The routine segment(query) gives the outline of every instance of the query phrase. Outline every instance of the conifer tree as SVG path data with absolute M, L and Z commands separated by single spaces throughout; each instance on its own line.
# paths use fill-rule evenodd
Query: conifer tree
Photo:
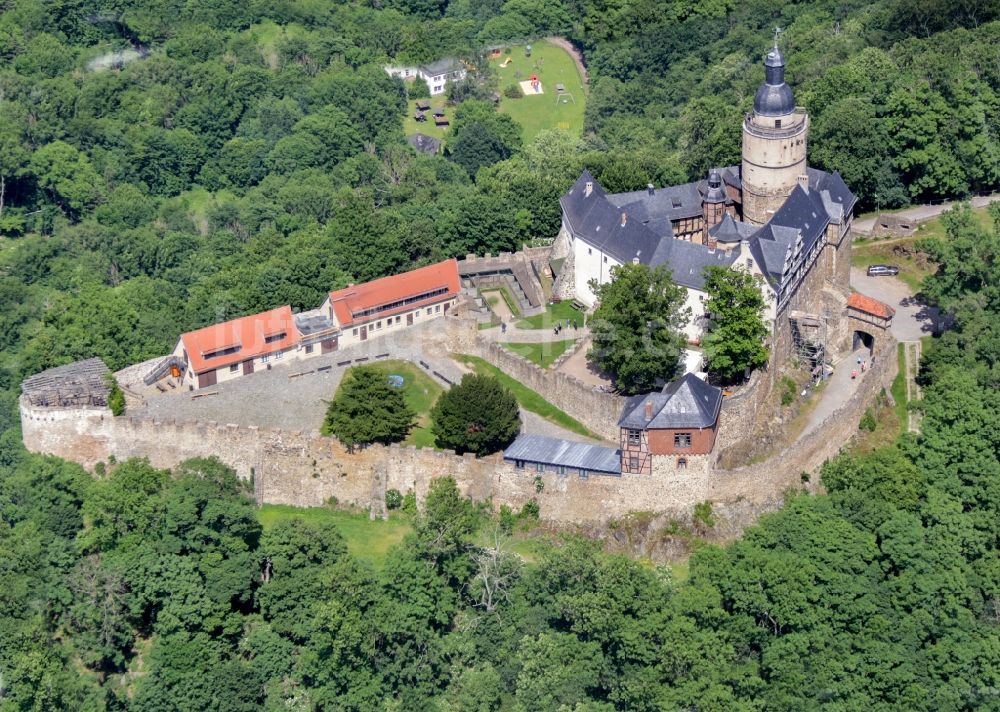
M 460 383 L 454 386 L 440 397 L 432 410 L 432 416 L 437 445 L 460 453 L 471 452 L 480 455 L 496 452 L 507 446 L 517 436 L 521 425 L 518 405 L 514 396 L 496 378 L 486 375 L 466 374 Z
M 359 366 L 349 371 L 334 398 L 329 405 L 322 429 L 323 434 L 335 436 L 349 448 L 377 443 L 388 444 L 404 440 L 415 421 L 415 413 L 406 403 L 402 392 L 389 384 L 386 374 L 380 369 L 370 366 Z

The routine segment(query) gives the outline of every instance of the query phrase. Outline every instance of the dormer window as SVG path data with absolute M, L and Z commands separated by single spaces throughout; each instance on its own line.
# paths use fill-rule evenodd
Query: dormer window
M 780 119 L 776 119 L 775 122 L 775 128 L 781 128 L 782 122 Z

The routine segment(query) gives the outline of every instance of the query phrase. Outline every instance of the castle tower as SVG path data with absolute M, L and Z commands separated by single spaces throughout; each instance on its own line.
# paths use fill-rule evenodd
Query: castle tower
M 742 156 L 743 210 L 745 222 L 763 225 L 783 203 L 798 182 L 806 182 L 806 156 L 808 125 L 808 115 L 802 110 L 796 108 L 792 90 L 784 81 L 785 60 L 776 43 L 765 59 L 765 80 L 756 93 L 752 112 L 745 117 L 743 128 Z
M 714 238 L 709 235 L 709 229 L 721 222 L 725 214 L 727 197 L 725 190 L 722 186 L 722 180 L 720 174 L 715 170 L 711 170 L 708 177 L 708 190 L 702 198 L 702 206 L 703 226 L 702 243 L 712 248 L 716 247 Z

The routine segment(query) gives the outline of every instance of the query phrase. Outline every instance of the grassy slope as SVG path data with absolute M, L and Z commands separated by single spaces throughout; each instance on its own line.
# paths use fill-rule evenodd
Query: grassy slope
M 300 518 L 312 521 L 332 521 L 344 537 L 349 551 L 353 556 L 369 562 L 379 568 L 383 565 L 387 554 L 390 549 L 401 541 L 413 529 L 404 516 L 394 516 L 386 521 L 369 519 L 368 514 L 338 510 L 325 507 L 302 508 L 285 505 L 263 505 L 258 511 L 258 518 L 265 530 L 269 529 L 281 521 L 292 518 Z
M 586 99 L 585 88 L 571 56 L 562 49 L 547 42 L 539 42 L 533 45 L 532 57 L 525 58 L 523 44 L 514 47 L 500 59 L 490 61 L 499 78 L 500 91 L 518 81 L 514 75 L 520 70 L 522 80 L 527 80 L 533 73 L 539 76 L 545 93 L 516 99 L 501 98 L 499 110 L 508 114 L 523 127 L 522 135 L 526 143 L 542 130 L 561 128 L 579 136 L 582 132 Z M 445 141 L 449 134 L 449 127 L 437 128 L 431 115 L 434 109 L 443 108 L 450 119 L 453 115 L 453 107 L 445 107 L 445 95 L 439 95 L 428 100 L 432 108 L 426 122 L 418 123 L 414 118 L 416 100 L 410 100 L 404 123 L 404 134 L 409 135 L 416 131 Z M 555 83 L 562 83 L 575 100 L 564 104 L 556 102 Z M 507 68 L 500 68 L 501 61 L 509 54 L 513 60 Z
M 528 359 L 545 369 L 574 344 L 575 340 L 571 339 L 563 341 L 534 343 L 505 343 L 504 348 Z
M 477 373 L 492 375 L 498 378 L 502 384 L 514 394 L 521 406 L 526 410 L 537 414 L 555 424 L 569 431 L 588 437 L 600 440 L 600 436 L 593 433 L 580 423 L 547 401 L 538 394 L 479 357 L 461 354 L 454 354 L 455 359 L 473 368 Z
M 399 360 L 388 360 L 369 364 L 387 373 L 385 375 L 396 374 L 404 378 L 404 400 L 417 413 L 417 423 L 402 444 L 420 447 L 434 447 L 434 437 L 431 427 L 430 410 L 444 389 L 411 362 Z
M 525 57 L 524 45 L 511 46 L 499 59 L 490 61 L 499 79 L 499 85 L 501 92 L 510 85 L 529 79 L 532 74 L 537 74 L 542 84 L 543 95 L 529 95 L 519 99 L 501 98 L 500 111 L 507 113 L 523 127 L 523 138 L 527 142 L 544 129 L 564 129 L 578 136 L 582 133 L 586 96 L 586 88 L 571 56 L 561 48 L 547 42 L 541 41 L 532 44 L 532 57 Z M 562 83 L 575 100 L 557 101 L 556 83 Z M 513 61 L 505 68 L 499 67 L 508 55 Z

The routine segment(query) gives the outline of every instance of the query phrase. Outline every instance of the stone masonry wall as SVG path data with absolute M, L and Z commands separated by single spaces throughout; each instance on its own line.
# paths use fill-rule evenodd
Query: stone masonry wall
M 613 442 L 617 442 L 619 435 L 617 424 L 625 399 L 617 395 L 600 391 L 567 374 L 543 369 L 530 361 L 503 348 L 498 343 L 476 340 L 474 353 L 522 384 L 538 393 L 551 404 L 571 415 L 592 431 Z

